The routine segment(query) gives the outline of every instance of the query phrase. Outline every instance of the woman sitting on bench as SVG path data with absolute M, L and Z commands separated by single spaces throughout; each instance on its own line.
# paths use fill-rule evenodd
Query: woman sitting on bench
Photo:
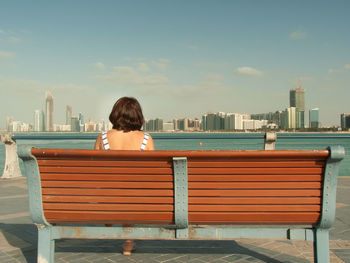
M 154 150 L 154 146 L 152 138 L 149 134 L 141 132 L 141 129 L 144 123 L 144 119 L 141 107 L 139 103 L 135 98 L 129 97 L 122 97 L 115 103 L 109 117 L 110 122 L 113 124 L 113 128 L 107 132 L 104 132 L 98 136 L 95 145 L 95 150 Z M 133 240 L 126 240 L 123 246 L 123 255 L 130 255 L 135 246 Z

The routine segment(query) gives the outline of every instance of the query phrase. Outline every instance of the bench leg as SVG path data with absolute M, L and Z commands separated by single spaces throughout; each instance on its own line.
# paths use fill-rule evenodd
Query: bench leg
M 317 228 L 315 230 L 314 249 L 314 253 L 315 263 L 328 263 L 330 262 L 329 249 L 329 231 L 330 230 L 326 229 Z
M 38 249 L 37 262 L 40 263 L 54 263 L 54 262 L 55 240 L 51 238 L 51 227 L 38 227 Z
M 128 256 L 130 256 L 132 251 L 135 249 L 135 244 L 133 240 L 128 239 L 126 240 L 125 241 L 123 247 L 123 255 Z

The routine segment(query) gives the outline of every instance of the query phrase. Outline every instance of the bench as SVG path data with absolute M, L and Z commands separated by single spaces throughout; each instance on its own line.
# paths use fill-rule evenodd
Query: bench
M 24 163 L 28 184 L 31 216 L 38 229 L 38 262 L 54 262 L 54 254 L 55 240 L 63 238 L 120 239 L 214 239 L 227 240 L 241 238 L 264 238 L 313 240 L 315 262 L 329 262 L 329 230 L 335 217 L 337 177 L 340 162 L 344 156 L 344 147 L 335 146 L 325 150 L 226 151 L 108 151 L 61 149 L 39 149 L 21 145 L 18 154 Z

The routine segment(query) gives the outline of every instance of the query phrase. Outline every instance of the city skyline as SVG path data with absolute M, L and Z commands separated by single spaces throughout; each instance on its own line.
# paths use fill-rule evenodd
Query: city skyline
M 198 118 L 205 112 L 236 112 L 257 113 L 283 110 L 288 106 L 289 90 L 298 86 L 299 79 L 306 92 L 305 115 L 308 119 L 309 109 L 320 108 L 321 123 L 326 126 L 339 125 L 339 114 L 350 111 L 348 104 L 350 76 L 350 37 L 348 33 L 350 2 L 337 0 L 332 2 L 308 1 L 279 2 L 275 1 L 178 1 L 174 2 L 160 1 L 107 1 L 103 4 L 92 1 L 65 1 L 45 3 L 38 1 L 3 1 L 0 11 L 0 90 L 6 97 L 0 105 L 1 120 L 12 115 L 14 119 L 32 122 L 34 110 L 46 107 L 41 94 L 48 90 L 55 96 L 55 123 L 65 123 L 66 118 L 65 109 L 69 105 L 95 120 L 106 119 L 115 101 L 122 96 L 134 96 L 140 101 L 145 115 L 149 118 L 162 118 L 166 120 L 185 117 Z M 5 122 L 1 121 L 0 129 L 5 129 Z
M 200 118 L 191 119 L 187 116 L 180 118 L 173 118 L 165 121 L 161 118 L 152 119 L 146 117 L 143 129 L 147 131 L 220 131 L 259 130 L 269 129 L 292 130 L 298 130 L 306 128 L 316 129 L 321 128 L 328 128 L 321 125 L 319 114 L 319 108 L 310 109 L 309 114 L 308 125 L 305 125 L 305 91 L 299 82 L 299 87 L 289 90 L 289 106 L 282 110 L 277 110 L 273 112 L 249 114 L 245 113 L 220 112 L 212 113 L 213 112 L 202 113 Z M 78 132 L 105 131 L 112 128 L 112 124 L 107 120 L 102 119 L 95 123 L 90 117 L 88 122 L 85 122 L 84 114 L 81 111 L 77 116 L 73 116 L 72 106 L 66 105 L 65 117 L 66 115 L 65 123 L 54 123 L 54 101 L 53 96 L 48 90 L 45 94 L 45 111 L 38 109 L 34 111 L 34 123 L 27 123 L 20 120 L 15 120 L 10 116 L 6 116 L 6 127 L 7 131 L 20 132 L 28 132 L 32 131 L 37 132 L 47 131 L 69 132 L 67 131 Z M 348 114 L 342 113 L 340 117 L 340 125 L 336 126 L 346 130 L 348 126 Z

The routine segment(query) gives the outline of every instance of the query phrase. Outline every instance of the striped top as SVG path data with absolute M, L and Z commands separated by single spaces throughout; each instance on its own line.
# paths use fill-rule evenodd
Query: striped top
M 108 142 L 107 135 L 107 133 L 106 132 L 102 132 L 102 140 L 103 146 L 105 150 L 110 150 L 110 146 Z M 140 149 L 141 150 L 145 150 L 149 137 L 149 134 L 145 133 L 144 136 Z

